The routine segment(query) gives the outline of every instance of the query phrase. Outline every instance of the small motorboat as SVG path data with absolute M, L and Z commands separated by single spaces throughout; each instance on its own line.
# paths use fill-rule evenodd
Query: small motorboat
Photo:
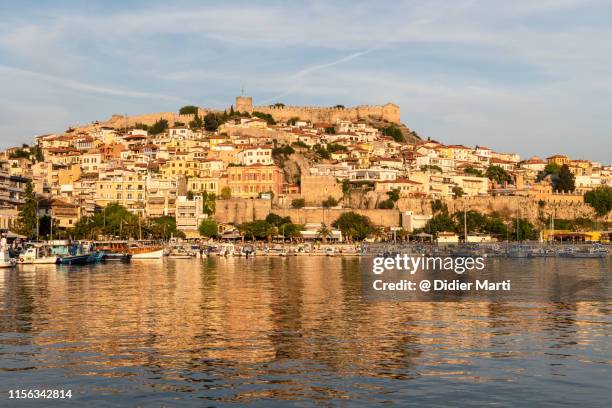
M 6 238 L 3 237 L 0 242 L 0 268 L 10 268 L 16 265 L 16 259 L 10 257 L 10 255 L 7 244 Z
M 104 256 L 102 259 L 103 262 L 130 262 L 132 255 L 128 253 L 110 252 L 104 252 Z
M 33 244 L 27 248 L 25 252 L 18 255 L 17 262 L 20 264 L 53 264 L 57 263 L 57 255 L 53 254 L 50 246 L 45 245 Z
M 179 246 L 175 246 L 170 249 L 170 251 L 168 257 L 170 259 L 190 259 L 194 257 L 196 253 L 189 251 L 183 247 Z
M 58 258 L 57 263 L 64 265 L 78 265 L 87 264 L 90 256 L 90 254 L 81 254 L 77 255 L 70 255 L 62 256 Z

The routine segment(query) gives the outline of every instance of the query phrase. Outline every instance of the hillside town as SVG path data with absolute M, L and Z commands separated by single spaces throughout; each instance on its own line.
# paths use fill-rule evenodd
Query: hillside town
M 0 228 L 3 232 L 23 230 L 19 213 L 29 197 L 36 197 L 36 236 L 76 237 L 81 224 L 110 206 L 121 206 L 143 223 L 159 219 L 172 220 L 172 232 L 191 239 L 202 236 L 207 223 L 214 223 L 214 236 L 240 234 L 240 225 L 264 219 L 272 213 L 287 217 L 300 226 L 294 237 L 319 239 L 322 228 L 339 241 L 348 237 L 334 223 L 340 215 L 350 212 L 367 217 L 376 228 L 410 234 L 424 231 L 444 233 L 430 228 L 436 213 L 434 202 L 442 203 L 445 211 L 458 212 L 467 209 L 500 216 L 505 221 L 518 217 L 547 228 L 554 219 L 598 219 L 605 223 L 609 214 L 584 198 L 592 191 L 608 192 L 612 184 L 612 165 L 560 154 L 523 158 L 513 152 L 500 152 L 489 147 L 448 144 L 420 136 L 399 122 L 399 107 L 390 103 L 382 107 L 289 108 L 280 103 L 267 107 L 253 107 L 251 98 L 242 96 L 226 111 L 209 111 L 187 105 L 178 112 L 129 117 L 114 116 L 110 121 L 72 127 L 61 133 L 36 136 L 33 143 L 6 149 L 0 155 Z M 40 233 L 41 216 L 50 219 L 51 231 Z M 121 232 L 136 239 L 143 231 L 127 230 Z

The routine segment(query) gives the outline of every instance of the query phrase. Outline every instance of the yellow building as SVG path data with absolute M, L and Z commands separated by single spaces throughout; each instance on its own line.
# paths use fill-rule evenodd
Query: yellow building
M 181 153 L 176 155 L 159 168 L 161 173 L 164 178 L 173 178 L 179 175 L 183 175 L 187 177 L 199 177 L 201 172 L 200 161 L 196 159 L 192 156 L 184 153 Z
M 111 177 L 99 180 L 96 183 L 95 203 L 99 206 L 104 207 L 111 203 L 117 203 L 124 206 L 130 210 L 139 211 L 144 211 L 146 196 L 145 181 L 140 177 L 133 175 L 127 176 L 119 176 Z
M 561 166 L 565 164 L 569 164 L 570 160 L 568 156 L 562 155 L 554 155 L 546 159 L 548 164 L 557 164 L 555 165 Z

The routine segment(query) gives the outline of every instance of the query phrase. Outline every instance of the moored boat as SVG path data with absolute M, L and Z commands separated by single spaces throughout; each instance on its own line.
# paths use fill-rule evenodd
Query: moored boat
M 104 255 L 102 259 L 103 262 L 128 262 L 132 259 L 132 255 L 128 253 L 110 252 L 104 252 Z
M 170 259 L 190 259 L 194 257 L 195 257 L 195 253 L 192 252 L 188 250 L 181 246 L 175 246 L 171 248 L 168 257 Z
M 20 264 L 53 264 L 57 263 L 58 256 L 52 253 L 52 249 L 50 246 L 42 244 L 32 244 L 24 252 L 20 254 L 16 261 Z
M 132 255 L 132 259 L 162 259 L 164 252 L 164 247 L 151 247 L 145 246 L 147 247 L 132 247 L 128 249 L 128 253 Z
M 7 244 L 6 238 L 3 237 L 0 242 L 0 268 L 10 268 L 16 265 L 16 259 L 10 257 L 10 255 Z

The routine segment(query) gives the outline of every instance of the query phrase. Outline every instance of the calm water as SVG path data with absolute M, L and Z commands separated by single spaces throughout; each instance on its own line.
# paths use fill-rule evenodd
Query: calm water
M 7 400 L 7 389 L 71 389 L 74 397 L 61 405 L 114 406 L 217 406 L 245 404 L 256 406 L 370 406 L 374 405 L 463 406 L 497 405 L 502 406 L 609 406 L 611 375 L 611 306 L 607 292 L 599 301 L 560 303 L 474 302 L 369 302 L 361 293 L 359 259 L 314 257 L 227 259 L 144 261 L 123 265 L 99 265 L 87 267 L 24 266 L 12 271 L 0 271 L 0 406 L 51 406 L 51 402 Z M 541 260 L 506 260 L 504 268 L 522 279 L 536 279 L 533 272 L 563 267 L 606 280 L 611 260 Z

